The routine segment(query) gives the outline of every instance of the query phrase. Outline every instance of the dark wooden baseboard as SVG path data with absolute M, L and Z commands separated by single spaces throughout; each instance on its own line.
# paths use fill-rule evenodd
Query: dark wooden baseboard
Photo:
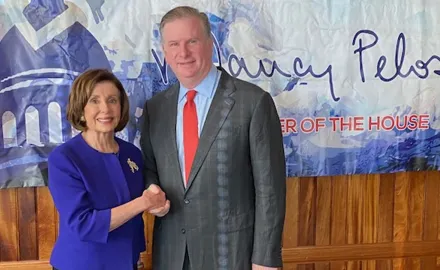
M 419 257 L 440 256 L 440 241 L 419 241 L 415 242 L 398 242 L 384 243 L 364 244 L 342 245 L 338 246 L 334 245 L 328 246 L 308 246 L 285 249 L 283 251 L 283 261 L 286 263 L 291 263 L 302 264 L 318 262 L 345 261 L 377 260 L 384 259 Z
M 52 268 L 50 265 L 48 260 L 33 260 L 31 261 L 25 261 L 5 262 L 1 262 L 0 265 L 0 269 L 3 270 L 51 270 Z
M 385 243 L 363 244 L 344 245 L 336 246 L 308 246 L 284 249 L 283 252 L 283 259 L 284 263 L 293 264 L 307 264 L 319 262 L 354 261 L 375 260 L 401 258 L 422 257 L 440 257 L 440 241 L 419 241 L 415 242 L 399 242 Z M 0 263 L 0 270 L 52 270 L 48 260 L 35 260 L 33 261 L 26 261 L 4 262 Z M 144 253 L 140 256 L 144 264 L 145 269 L 151 269 L 151 257 Z

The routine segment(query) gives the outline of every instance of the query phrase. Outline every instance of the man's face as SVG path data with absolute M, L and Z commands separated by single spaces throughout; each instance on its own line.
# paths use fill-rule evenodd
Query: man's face
M 212 54 L 213 46 L 211 37 L 207 35 L 200 19 L 196 17 L 187 17 L 174 20 L 165 24 L 162 31 L 162 39 L 165 58 L 178 79 L 186 88 L 192 88 L 198 85 L 205 77 L 208 73 L 212 65 Z

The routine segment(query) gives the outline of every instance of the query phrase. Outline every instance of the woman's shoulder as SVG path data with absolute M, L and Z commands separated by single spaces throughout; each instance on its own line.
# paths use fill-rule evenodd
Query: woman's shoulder
M 63 157 L 75 155 L 76 153 L 80 153 L 82 148 L 80 138 L 81 135 L 77 135 L 63 143 L 57 146 L 50 152 L 49 156 L 49 160 L 58 159 Z
M 115 138 L 119 145 L 121 151 L 122 150 L 127 151 L 135 153 L 141 154 L 141 150 L 132 143 L 124 140 L 117 137 L 115 137 Z

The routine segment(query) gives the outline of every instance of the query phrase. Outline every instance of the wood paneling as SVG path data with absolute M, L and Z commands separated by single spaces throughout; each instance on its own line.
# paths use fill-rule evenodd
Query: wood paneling
M 37 241 L 36 226 L 36 204 L 35 189 L 30 188 L 26 188 L 22 190 L 17 190 L 17 214 L 18 218 L 17 225 L 18 230 L 17 232 L 19 241 L 18 242 L 18 256 L 19 260 L 34 260 L 38 259 Z
M 36 197 L 37 205 L 36 209 L 37 231 L 37 240 L 38 260 L 48 260 L 51 254 L 53 245 L 56 239 L 58 232 L 58 216 L 49 192 L 48 188 L 36 188 Z
M 295 178 L 287 178 L 287 209 L 283 245 L 284 269 L 309 269 L 313 270 L 356 269 L 440 269 L 440 232 L 439 228 L 440 194 L 440 172 L 435 171 L 390 174 Z M 49 269 L 48 260 L 57 235 L 58 219 L 56 211 L 47 188 L 34 188 L 6 189 L 0 190 L 0 269 Z M 148 251 L 142 257 L 146 269 L 151 269 L 151 242 L 153 217 L 144 214 Z
M 5 270 L 52 270 L 52 268 L 47 260 L 32 260 L 34 261 L 29 261 L 9 262 L 4 262 L 0 263 L 0 269 Z
M 18 218 L 17 197 L 17 193 L 21 190 L 13 189 L 5 190 L 0 190 L 0 254 L 0 261 L 17 261 L 19 258 L 18 254 L 19 250 Z
M 316 262 L 339 261 L 347 261 L 354 262 L 363 260 L 396 258 L 409 257 L 416 258 L 429 256 L 434 257 L 440 253 L 440 241 L 420 241 L 416 242 L 397 242 L 366 244 L 350 244 L 338 246 L 309 246 L 290 248 L 285 248 L 283 251 L 283 258 L 286 263 L 301 263 Z
M 357 269 L 355 270 L 366 269 L 390 270 L 397 269 L 416 269 L 414 266 L 414 262 L 419 261 L 430 259 L 435 259 L 435 257 L 422 257 L 420 258 L 409 258 L 405 261 L 409 262 L 405 265 L 401 264 L 400 260 L 396 259 L 376 260 L 351 261 L 343 261 L 344 265 L 350 265 L 350 267 L 345 267 L 339 268 L 338 264 L 334 262 L 329 262 L 331 269 L 351 269 Z M 320 263 L 296 264 L 290 263 L 286 263 L 283 270 L 295 270 L 301 268 L 301 267 L 309 269 L 321 269 L 317 267 L 322 264 Z M 426 270 L 432 270 L 439 269 L 440 265 L 436 264 L 433 268 L 420 268 Z M 380 261 L 384 267 L 378 266 Z M 358 267 L 351 267 L 353 266 L 360 266 Z

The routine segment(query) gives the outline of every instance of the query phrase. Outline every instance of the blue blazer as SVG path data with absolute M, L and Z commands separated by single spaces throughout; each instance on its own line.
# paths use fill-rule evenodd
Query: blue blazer
M 88 145 L 80 133 L 70 140 L 54 149 L 48 159 L 49 189 L 56 207 L 59 213 L 59 235 L 52 252 L 50 263 L 59 270 L 76 270 L 80 269 L 97 270 L 131 270 L 139 258 L 139 253 L 146 250 L 142 213 L 138 215 L 123 225 L 109 233 L 111 209 L 142 195 L 145 185 L 142 172 L 142 155 L 139 149 L 127 142 L 116 138 L 119 145 L 119 155 L 99 152 Z

